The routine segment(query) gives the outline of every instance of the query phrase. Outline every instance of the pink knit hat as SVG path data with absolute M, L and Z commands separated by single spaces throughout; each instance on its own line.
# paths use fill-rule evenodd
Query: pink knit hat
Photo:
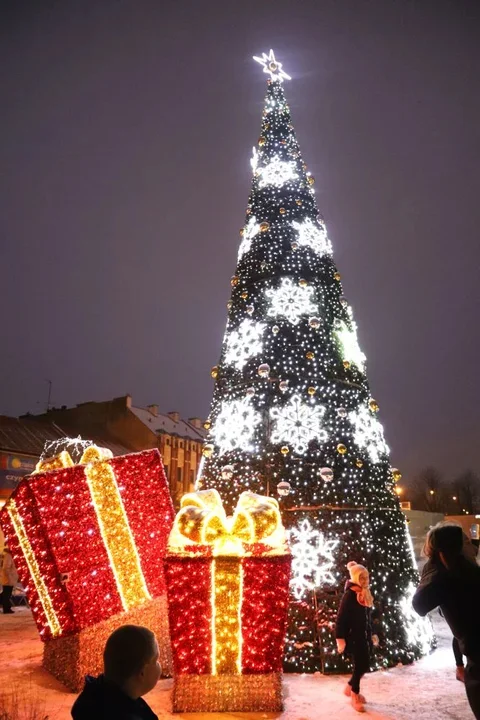
M 352 582 L 356 584 L 360 585 L 359 578 L 361 573 L 366 573 L 367 577 L 369 577 L 368 570 L 362 564 L 358 564 L 354 561 L 350 561 L 352 562 L 347 563 L 347 568 L 349 571 L 350 577 Z

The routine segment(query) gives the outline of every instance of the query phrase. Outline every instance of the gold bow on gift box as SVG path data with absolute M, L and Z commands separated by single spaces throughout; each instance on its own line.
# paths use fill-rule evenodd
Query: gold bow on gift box
M 248 491 L 241 494 L 232 517 L 227 517 L 220 495 L 214 488 L 184 495 L 181 501 L 181 508 L 176 517 L 169 541 L 169 547 L 174 553 L 176 549 L 188 550 L 188 545 L 211 545 L 214 556 L 224 555 L 237 556 L 245 555 L 245 544 L 261 543 L 277 551 L 285 552 L 285 534 L 280 515 L 278 503 L 274 498 L 258 495 Z
M 68 451 L 64 450 L 57 455 L 39 460 L 32 474 L 47 472 L 53 470 L 71 467 L 75 465 Z M 80 460 L 79 465 L 88 464 L 93 462 L 107 460 L 112 458 L 113 454 L 109 449 L 101 447 L 95 445 L 91 445 L 85 449 Z

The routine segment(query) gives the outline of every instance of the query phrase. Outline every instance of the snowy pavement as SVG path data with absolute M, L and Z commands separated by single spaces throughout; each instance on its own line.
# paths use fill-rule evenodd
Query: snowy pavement
M 399 667 L 370 674 L 362 681 L 362 690 L 368 700 L 366 716 L 376 720 L 468 720 L 473 718 L 467 703 L 463 685 L 455 680 L 455 667 L 449 630 L 436 613 L 434 619 L 439 646 L 434 653 L 411 666 Z M 70 709 L 75 697 L 41 668 L 42 646 L 29 611 L 17 608 L 15 616 L 0 616 L 0 660 L 1 674 L 0 693 L 16 690 L 21 702 L 27 703 L 26 698 L 33 698 L 48 720 L 66 720 L 70 717 Z M 341 718 L 345 720 L 360 716 L 350 706 L 342 691 L 346 680 L 346 676 L 298 675 L 285 675 L 286 710 L 282 713 L 172 714 L 170 710 L 170 698 L 171 680 L 162 680 L 146 698 L 161 720 L 172 718 L 195 720 L 262 720 L 316 720 Z M 29 716 L 26 709 L 20 715 L 21 720 Z

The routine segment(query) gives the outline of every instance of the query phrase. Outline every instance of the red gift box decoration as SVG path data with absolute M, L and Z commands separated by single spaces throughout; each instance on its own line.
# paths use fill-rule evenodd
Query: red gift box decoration
M 68 453 L 40 464 L 39 471 L 21 482 L 0 513 L 0 523 L 8 544 L 12 551 L 20 579 L 25 588 L 40 635 L 43 640 L 71 635 L 120 613 L 131 610 L 165 593 L 163 563 L 168 535 L 172 525 L 174 513 L 160 456 L 156 449 L 115 458 L 106 450 L 91 445 L 85 452 L 79 465 L 74 465 Z

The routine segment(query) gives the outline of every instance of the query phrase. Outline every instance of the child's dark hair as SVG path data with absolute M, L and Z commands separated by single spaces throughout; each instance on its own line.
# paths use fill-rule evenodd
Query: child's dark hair
M 123 686 L 126 681 L 140 672 L 143 668 L 153 657 L 156 651 L 154 633 L 145 627 L 133 625 L 123 625 L 112 633 L 106 643 L 103 656 L 104 664 L 104 674 L 107 679 L 119 686 Z
M 427 534 L 423 550 L 423 554 L 429 558 L 433 559 L 438 557 L 440 551 L 451 560 L 461 555 L 464 541 L 462 527 L 457 523 L 450 521 L 443 521 L 431 528 Z

